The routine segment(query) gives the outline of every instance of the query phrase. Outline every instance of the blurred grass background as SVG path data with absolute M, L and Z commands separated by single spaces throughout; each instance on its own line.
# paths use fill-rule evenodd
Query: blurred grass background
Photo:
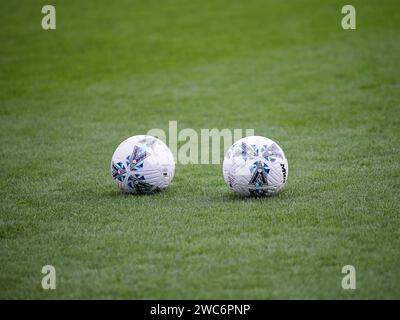
M 152 1 L 1 1 L 0 56 L 0 196 L 0 298 L 168 298 L 172 299 L 203 298 L 267 299 L 272 298 L 400 298 L 400 240 L 399 195 L 400 9 L 397 1 L 351 1 L 357 11 L 357 30 L 344 31 L 341 27 L 343 1 Z M 289 160 L 289 182 L 286 190 L 276 198 L 243 200 L 234 197 L 225 185 L 219 165 L 178 165 L 173 183 L 165 193 L 149 197 L 122 196 L 113 183 L 108 169 L 113 150 L 125 137 L 144 133 L 153 128 L 168 129 L 168 120 L 178 120 L 178 128 L 254 128 L 256 133 L 276 140 L 283 148 Z M 41 29 L 41 6 L 54 3 L 57 11 L 57 30 L 48 32 Z M 46 264 L 55 265 L 57 272 L 57 291 L 41 290 L 41 267 Z M 357 269 L 357 290 L 347 292 L 341 288 L 341 267 L 348 263 Z

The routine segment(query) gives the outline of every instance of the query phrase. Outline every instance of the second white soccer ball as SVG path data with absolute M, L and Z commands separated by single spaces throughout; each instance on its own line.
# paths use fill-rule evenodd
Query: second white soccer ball
M 277 194 L 281 191 L 287 182 L 288 174 L 288 163 L 284 153 L 280 146 L 272 140 L 261 136 L 251 136 L 240 139 L 229 148 L 225 155 L 223 166 L 223 175 L 226 183 L 235 193 L 245 196 L 265 196 Z

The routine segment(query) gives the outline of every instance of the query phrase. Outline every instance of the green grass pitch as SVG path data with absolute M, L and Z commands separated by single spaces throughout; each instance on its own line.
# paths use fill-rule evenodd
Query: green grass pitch
M 43 1 L 7 1 L 0 3 L 0 165 L 0 298 L 55 299 L 72 298 L 195 299 L 199 298 L 270 299 L 332 298 L 336 299 L 373 298 L 400 298 L 400 214 L 399 210 L 400 176 L 400 7 L 397 1 L 350 1 L 357 11 L 357 30 L 341 29 L 341 7 L 349 1 L 130 1 L 47 1 L 57 8 L 57 30 L 44 31 L 41 27 Z M 254 128 L 256 133 L 277 141 L 284 149 L 289 161 L 289 184 L 280 196 L 264 199 L 239 199 L 224 184 L 221 165 L 177 165 L 175 178 L 166 192 L 152 196 L 127 196 L 118 191 L 110 177 L 109 166 L 113 151 L 123 139 L 156 128 L 168 130 L 168 120 L 177 120 L 179 128 Z M 57 275 L 57 290 L 43 290 L 41 268 L 47 264 L 55 265 Z M 356 268 L 357 290 L 343 290 L 341 268 L 349 263 Z

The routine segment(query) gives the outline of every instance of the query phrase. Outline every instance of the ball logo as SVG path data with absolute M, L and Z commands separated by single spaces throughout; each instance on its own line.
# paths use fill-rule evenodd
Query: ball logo
M 283 163 L 280 164 L 281 166 L 283 177 L 283 183 L 287 182 L 286 181 L 286 176 L 287 174 L 285 166 Z
M 254 173 L 253 174 L 250 180 L 249 184 L 250 188 L 249 191 L 251 195 L 256 196 L 260 196 L 264 194 L 265 193 L 264 186 L 268 184 L 267 179 L 267 173 L 268 175 L 270 169 L 269 168 L 266 164 L 261 161 L 256 161 L 249 170 Z

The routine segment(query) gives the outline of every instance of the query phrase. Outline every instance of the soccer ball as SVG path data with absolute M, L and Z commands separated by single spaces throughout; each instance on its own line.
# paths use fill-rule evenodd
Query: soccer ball
M 117 186 L 127 193 L 140 194 L 148 194 L 164 190 L 171 182 L 174 176 L 175 170 L 175 165 L 172 153 L 164 142 L 154 137 L 147 135 L 137 135 L 124 140 L 117 148 L 112 156 L 111 167 L 111 174 Z
M 251 136 L 240 139 L 236 142 L 226 152 L 223 165 L 223 174 L 226 184 L 239 195 L 248 196 L 267 196 L 276 194 L 281 191 L 287 182 L 288 174 L 288 163 L 283 151 L 277 143 L 267 138 L 259 136 Z

